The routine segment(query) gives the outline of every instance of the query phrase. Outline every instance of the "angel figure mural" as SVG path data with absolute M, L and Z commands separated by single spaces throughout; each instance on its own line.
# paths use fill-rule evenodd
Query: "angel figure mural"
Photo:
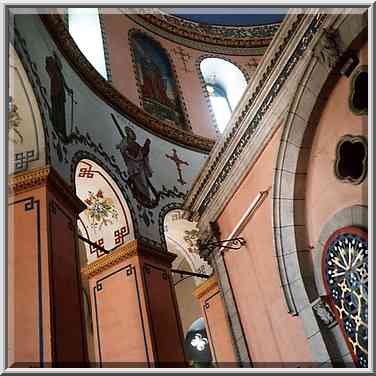
M 153 172 L 150 166 L 149 156 L 151 140 L 147 138 L 142 147 L 137 141 L 135 132 L 129 127 L 124 127 L 125 135 L 122 131 L 114 115 L 112 113 L 112 117 L 122 137 L 121 142 L 116 147 L 121 153 L 127 168 L 129 186 L 134 196 L 139 203 L 145 207 L 152 208 L 158 205 L 159 199 L 159 194 L 153 186 L 150 180 L 152 176 Z

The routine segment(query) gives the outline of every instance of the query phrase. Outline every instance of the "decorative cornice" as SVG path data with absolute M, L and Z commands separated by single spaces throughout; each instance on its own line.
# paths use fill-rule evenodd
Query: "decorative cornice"
M 188 37 L 189 32 L 183 33 L 188 35 L 186 36 L 182 35 L 182 33 L 178 31 L 175 33 L 160 27 L 156 24 L 152 23 L 136 14 L 133 12 L 125 13 L 129 11 L 119 8 L 120 12 L 130 19 L 136 24 L 153 33 L 170 41 L 189 48 L 207 53 L 214 53 L 223 55 L 242 56 L 248 56 L 263 55 L 265 52 L 272 38 L 270 39 L 268 43 L 263 46 L 241 47 L 240 46 L 234 47 L 227 45 L 210 43 L 202 41 L 200 41 L 200 34 L 196 32 L 195 37 L 196 39 Z M 217 41 L 220 43 L 224 39 L 218 36 Z M 206 37 L 209 42 L 211 37 Z M 173 28 L 169 27 L 173 30 Z
M 85 267 L 81 269 L 81 272 L 86 275 L 90 278 L 108 269 L 133 256 L 137 255 L 138 249 L 138 244 L 137 240 L 131 240 L 117 249 L 112 251 L 108 254 L 101 257 L 95 261 L 89 264 Z
M 193 294 L 198 300 L 210 291 L 218 287 L 218 281 L 216 276 L 214 275 L 212 275 L 212 276 L 205 281 L 205 282 L 200 285 L 193 291 Z
M 93 67 L 85 57 L 75 43 L 69 33 L 61 17 L 55 14 L 42 14 L 40 17 L 61 52 L 80 76 L 83 81 L 101 98 L 107 103 L 142 128 L 170 141 L 197 151 L 208 153 L 212 148 L 214 144 L 214 140 L 199 136 L 170 125 L 157 119 L 134 104 L 125 97 L 102 77 Z
M 255 138 L 260 146 L 265 138 L 265 130 L 260 129 L 260 123 L 264 124 L 265 119 L 269 116 L 271 106 L 282 89 L 292 71 L 303 55 L 314 36 L 326 17 L 325 13 L 320 15 L 319 10 L 315 11 L 305 15 L 290 15 L 286 19 L 273 42 L 273 46 L 263 60 L 264 64 L 259 65 L 255 78 L 248 87 L 248 96 L 243 97 L 232 117 L 231 122 L 224 133 L 223 138 L 214 148 L 199 177 L 196 181 L 185 203 L 184 208 L 201 216 L 212 201 L 218 190 L 225 185 L 224 181 L 232 172 L 234 164 L 241 159 L 240 155 L 248 149 L 248 145 L 253 139 L 253 148 L 257 149 L 255 143 Z
M 162 13 L 160 14 L 147 14 L 133 15 L 134 18 L 142 19 L 143 21 L 151 24 L 169 33 L 198 42 L 227 47 L 249 48 L 256 47 L 264 47 L 268 46 L 281 23 L 276 23 L 264 25 L 244 26 L 237 26 L 209 25 L 186 20 L 182 18 L 167 14 Z
M 8 195 L 13 196 L 17 195 L 42 187 L 47 187 L 52 190 L 53 190 L 56 195 L 61 197 L 63 202 L 67 203 L 79 212 L 83 211 L 87 206 L 77 197 L 72 189 L 59 175 L 51 166 L 46 166 L 44 167 L 31 170 L 11 176 L 9 177 L 8 186 Z
M 132 240 L 122 245 L 108 254 L 101 257 L 95 261 L 89 264 L 85 267 L 81 269 L 81 272 L 89 277 L 89 278 L 97 275 L 129 258 L 137 255 L 141 255 L 145 257 L 156 259 L 165 263 L 171 264 L 171 263 L 176 257 L 176 255 L 168 252 L 159 252 L 146 246 L 138 240 Z

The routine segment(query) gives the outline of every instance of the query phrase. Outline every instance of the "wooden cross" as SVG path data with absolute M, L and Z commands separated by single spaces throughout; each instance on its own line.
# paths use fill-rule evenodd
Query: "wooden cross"
M 191 57 L 189 54 L 185 53 L 181 46 L 179 46 L 176 50 L 174 47 L 173 52 L 177 55 L 179 55 L 184 66 L 185 72 L 187 73 L 192 72 L 187 69 L 187 67 L 186 63 L 187 63 Z
M 189 166 L 189 163 L 180 159 L 177 154 L 176 150 L 174 149 L 172 149 L 173 153 L 172 156 L 165 154 L 166 158 L 170 159 L 174 162 L 175 162 L 178 173 L 179 176 L 177 180 L 180 184 L 185 185 L 186 183 L 183 179 L 182 175 L 182 171 L 180 165 L 184 165 Z

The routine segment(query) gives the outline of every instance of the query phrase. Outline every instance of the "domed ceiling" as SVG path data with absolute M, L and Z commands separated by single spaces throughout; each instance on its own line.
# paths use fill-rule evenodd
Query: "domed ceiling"
M 264 25 L 281 22 L 287 13 L 288 9 L 284 8 L 194 8 L 180 8 L 178 9 L 171 9 L 168 13 L 190 21 L 212 25 L 233 26 L 247 26 Z
M 132 12 L 125 8 L 120 8 L 121 12 L 146 29 L 172 41 L 195 49 L 226 54 L 245 55 L 259 55 L 264 53 L 287 13 L 287 8 L 169 8 L 155 8 L 151 10 L 145 8 L 143 12 L 138 13 Z

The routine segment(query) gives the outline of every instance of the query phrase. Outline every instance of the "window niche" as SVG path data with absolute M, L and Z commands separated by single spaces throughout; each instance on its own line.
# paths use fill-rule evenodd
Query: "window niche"
M 368 66 L 362 65 L 357 68 L 354 72 L 351 78 L 350 87 L 349 106 L 352 113 L 359 116 L 368 114 Z
M 365 178 L 367 174 L 367 142 L 365 138 L 360 136 L 356 136 L 346 135 L 338 142 L 336 150 L 335 173 L 338 179 L 347 182 L 354 184 L 360 184 Z

